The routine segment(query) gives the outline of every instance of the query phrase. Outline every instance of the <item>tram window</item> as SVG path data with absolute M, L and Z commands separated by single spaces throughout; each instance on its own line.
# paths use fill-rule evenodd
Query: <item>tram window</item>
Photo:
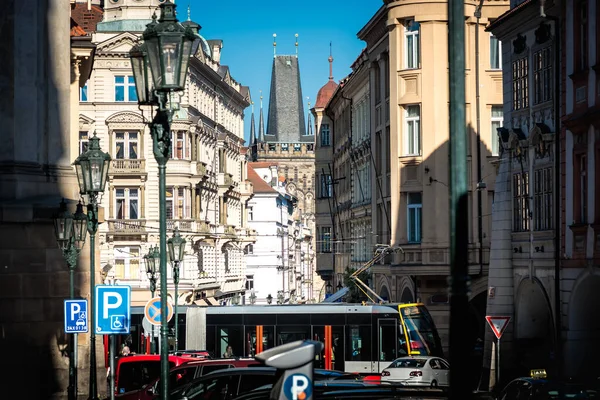
M 384 325 L 382 320 L 380 320 L 379 333 L 379 361 L 392 361 L 397 358 L 396 346 L 397 344 L 397 337 L 396 335 L 397 331 L 396 324 Z
M 277 346 L 296 341 L 301 340 L 305 340 L 310 338 L 310 327 L 304 326 L 277 326 L 277 342 L 274 344 Z
M 310 325 L 310 314 L 277 314 L 277 325 Z
M 244 324 L 248 326 L 265 325 L 276 325 L 276 314 L 268 314 L 248 314 L 244 315 Z
M 346 316 L 348 325 L 371 325 L 371 314 L 361 313 L 347 313 Z
M 311 325 L 345 325 L 345 318 L 344 314 L 313 314 L 310 316 L 311 320 Z
M 235 356 L 239 356 L 243 354 L 244 345 L 243 340 L 243 335 L 241 327 L 221 326 L 217 326 L 217 348 L 218 354 L 215 354 L 216 357 L 223 357 L 223 355 L 226 351 L 228 346 L 232 346 L 233 353 Z
M 371 353 L 370 349 L 371 337 L 370 333 L 371 327 L 366 325 L 350 325 L 347 330 L 348 334 L 348 339 L 346 342 L 346 361 L 371 361 Z

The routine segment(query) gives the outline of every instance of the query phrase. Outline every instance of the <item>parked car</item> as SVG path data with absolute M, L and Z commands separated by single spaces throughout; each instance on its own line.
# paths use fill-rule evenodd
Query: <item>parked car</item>
M 572 382 L 560 382 L 548 378 L 545 370 L 532 370 L 529 377 L 520 377 L 513 380 L 507 384 L 497 397 L 498 400 L 527 400 L 550 399 L 554 400 L 579 399 L 586 399 L 595 398 L 596 392 L 589 387 L 580 383 Z
M 204 360 L 190 361 L 171 369 L 169 373 L 169 390 L 172 391 L 184 386 L 196 379 L 212 372 L 225 369 L 241 367 L 246 367 L 254 365 L 259 365 L 259 363 L 253 359 L 216 359 L 214 360 Z M 158 398 L 160 393 L 160 377 L 158 377 L 151 382 L 138 390 L 129 392 L 121 396 L 116 396 L 121 400 L 150 400 Z
M 432 387 L 445 386 L 449 386 L 449 375 L 450 367 L 448 362 L 442 358 L 430 356 L 408 356 L 402 357 L 395 360 L 386 368 L 382 371 L 381 378 L 382 382 L 400 383 L 409 386 L 427 386 Z

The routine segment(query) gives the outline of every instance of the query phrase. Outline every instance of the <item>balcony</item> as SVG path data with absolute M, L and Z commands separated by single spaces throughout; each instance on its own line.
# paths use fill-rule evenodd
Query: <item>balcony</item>
M 202 177 L 208 176 L 207 175 L 207 164 L 203 162 L 199 161 L 197 161 L 196 164 L 196 175 Z
M 109 172 L 112 175 L 137 175 L 146 174 L 145 165 L 145 159 L 112 159 Z
M 167 230 L 171 231 L 175 229 L 175 227 L 179 227 L 180 230 L 184 231 L 191 232 L 194 230 L 195 226 L 195 221 L 191 219 L 168 219 L 167 222 Z
M 218 186 L 221 187 L 232 188 L 234 185 L 233 175 L 225 172 L 220 172 L 218 175 Z
M 234 225 L 218 225 L 216 228 L 216 233 L 222 236 L 223 237 L 229 237 L 233 238 L 236 237 L 236 229 Z
M 253 187 L 252 183 L 248 181 L 243 181 L 245 182 L 240 182 L 239 189 L 240 194 L 243 196 L 249 196 L 253 194 Z
M 169 159 L 167 163 L 167 174 L 174 174 L 191 175 L 197 171 L 192 172 L 191 161 L 182 159 Z
M 248 243 L 252 243 L 256 242 L 256 237 L 257 233 L 256 230 L 247 228 L 236 228 L 235 231 L 236 236 L 240 237 L 240 241 Z
M 113 220 L 108 220 L 108 228 L 109 234 L 115 235 L 138 235 L 146 233 L 145 224 L 146 220 L 134 219 L 117 219 Z

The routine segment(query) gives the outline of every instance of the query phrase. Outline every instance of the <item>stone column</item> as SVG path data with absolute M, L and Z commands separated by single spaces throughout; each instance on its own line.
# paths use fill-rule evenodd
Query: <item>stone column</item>
M 145 219 L 145 204 L 146 200 L 145 195 L 145 185 L 141 185 L 140 190 L 140 200 L 139 198 L 140 206 L 140 217 L 141 219 Z

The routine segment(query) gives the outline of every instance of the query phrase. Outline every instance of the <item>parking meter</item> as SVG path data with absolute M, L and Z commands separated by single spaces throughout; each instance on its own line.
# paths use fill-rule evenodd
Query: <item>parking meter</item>
M 270 400 L 313 400 L 313 373 L 315 356 L 323 350 L 323 343 L 316 341 L 304 340 L 306 341 L 297 341 L 269 349 L 255 356 L 256 360 L 277 369 L 277 381 L 273 387 L 270 396 Z

